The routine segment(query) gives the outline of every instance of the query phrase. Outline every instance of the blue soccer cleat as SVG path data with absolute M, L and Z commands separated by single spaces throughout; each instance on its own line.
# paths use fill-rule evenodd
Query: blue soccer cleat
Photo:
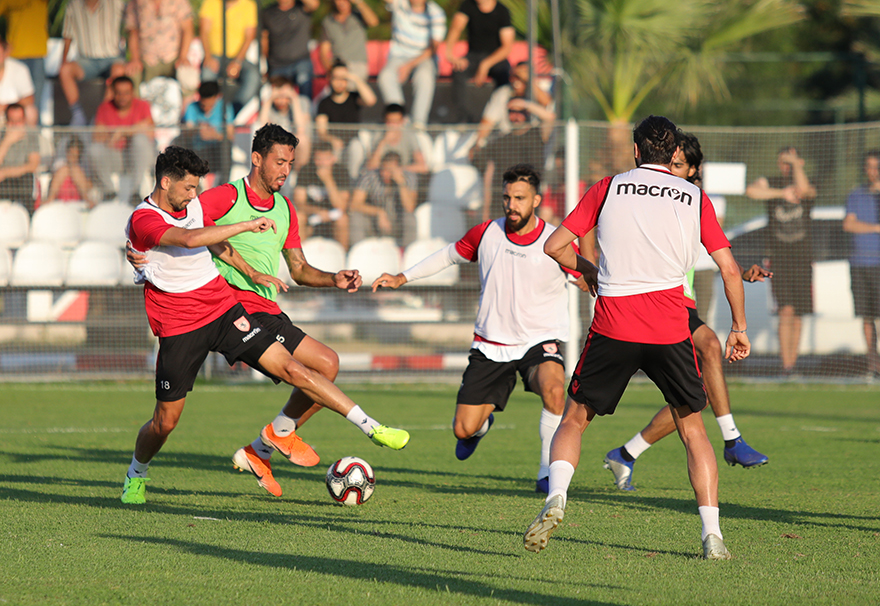
M 757 467 L 768 463 L 768 457 L 752 448 L 741 437 L 736 439 L 732 447 L 724 449 L 724 458 L 727 463 L 732 466 L 739 464 L 745 468 Z
M 621 454 L 621 448 L 616 448 L 606 454 L 604 461 L 604 468 L 608 469 L 613 473 L 617 488 L 624 491 L 635 491 L 636 489 L 632 486 L 631 482 L 635 461 L 626 461 Z
M 465 460 L 472 455 L 480 441 L 486 434 L 481 435 L 483 436 L 471 436 L 471 437 L 457 440 L 455 451 L 456 458 L 460 460 Z M 489 430 L 494 422 L 494 414 L 490 414 L 488 418 Z
M 544 477 L 540 478 L 536 481 L 536 486 L 535 491 L 536 493 L 549 494 L 549 477 Z

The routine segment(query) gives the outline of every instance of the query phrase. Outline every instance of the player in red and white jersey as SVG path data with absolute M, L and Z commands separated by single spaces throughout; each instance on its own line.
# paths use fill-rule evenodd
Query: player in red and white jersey
M 543 253 L 543 246 L 554 229 L 534 214 L 541 201 L 539 173 L 532 165 L 518 164 L 503 173 L 503 205 L 507 216 L 477 225 L 455 243 L 451 244 L 397 275 L 383 274 L 372 284 L 374 293 L 380 287 L 395 289 L 408 282 L 432 275 L 454 264 L 478 262 L 481 285 L 480 301 L 469 359 L 458 395 L 453 428 L 457 438 L 456 455 L 459 460 L 467 459 L 494 422 L 494 411 L 503 411 L 516 383 L 516 373 L 520 374 L 526 391 L 531 391 L 542 397 L 543 407 L 538 428 L 542 444 L 536 491 L 547 493 L 550 444 L 564 408 L 564 364 L 560 343 L 569 339 L 568 303 L 566 291 L 568 279 L 564 269 Z M 586 282 L 577 274 L 573 282 L 586 291 Z
M 719 265 L 734 323 L 725 350 L 730 361 L 744 359 L 749 353 L 741 275 L 708 199 L 699 188 L 671 174 L 670 166 L 678 146 L 675 125 L 664 117 L 649 116 L 634 128 L 636 169 L 600 181 L 591 188 L 545 244 L 545 252 L 563 266 L 581 271 L 589 283 L 598 280 L 598 297 L 593 322 L 580 360 L 570 382 L 565 411 L 551 448 L 549 492 L 544 508 L 528 528 L 523 540 L 527 550 L 540 551 L 562 519 L 569 486 L 580 457 L 582 434 L 595 416 L 613 413 L 632 375 L 641 368 L 658 387 L 669 404 L 687 453 L 688 469 L 703 525 L 703 556 L 709 559 L 729 559 L 719 525 L 717 464 L 700 415 L 707 402 L 688 325 L 682 286 L 687 272 L 694 266 L 701 242 Z M 598 268 L 570 250 L 569 244 L 577 237 L 586 235 L 594 226 L 603 255 Z

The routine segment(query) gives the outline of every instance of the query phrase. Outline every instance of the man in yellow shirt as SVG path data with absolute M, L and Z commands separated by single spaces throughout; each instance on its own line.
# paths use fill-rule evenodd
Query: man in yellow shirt
M 11 57 L 25 64 L 29 69 L 33 83 L 35 104 L 37 111 L 32 115 L 28 115 L 28 123 L 39 123 L 39 112 L 45 80 L 44 60 L 47 53 L 48 31 L 48 0 L 1 0 L 0 5 L 0 14 L 7 19 L 7 40 Z
M 246 59 L 246 54 L 257 34 L 257 8 L 254 0 L 205 0 L 199 12 L 200 38 L 206 51 L 202 69 L 202 81 L 218 80 L 221 68 L 223 52 L 223 9 L 226 13 L 226 76 L 238 84 L 238 89 L 232 97 L 236 111 L 256 95 L 260 85 L 260 74 L 258 66 Z

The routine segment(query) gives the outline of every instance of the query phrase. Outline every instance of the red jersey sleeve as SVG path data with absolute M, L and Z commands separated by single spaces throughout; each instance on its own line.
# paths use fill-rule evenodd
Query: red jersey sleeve
M 235 186 L 228 184 L 224 184 L 207 190 L 199 195 L 199 200 L 203 210 L 203 214 L 206 220 L 216 221 L 227 213 L 233 205 L 237 197 L 237 192 Z
M 715 212 L 714 207 L 708 196 L 702 192 L 701 213 L 701 242 L 708 253 L 712 253 L 720 249 L 732 247 L 719 224 Z
M 296 210 L 290 199 L 283 197 L 288 204 L 290 216 L 290 225 L 288 231 L 287 237 L 283 246 L 284 249 L 302 248 L 302 244 L 299 232 L 298 221 Z
M 141 252 L 145 252 L 159 245 L 161 238 L 164 233 L 173 226 L 166 222 L 154 211 L 147 209 L 143 209 L 134 211 L 130 221 L 129 238 L 134 249 Z
M 601 208 L 605 200 L 612 177 L 608 176 L 596 183 L 586 192 L 572 212 L 563 220 L 562 225 L 579 237 L 583 236 L 596 226 Z
M 456 251 L 464 258 L 471 262 L 477 261 L 477 253 L 481 239 L 486 230 L 493 221 L 487 221 L 470 229 L 455 245 Z

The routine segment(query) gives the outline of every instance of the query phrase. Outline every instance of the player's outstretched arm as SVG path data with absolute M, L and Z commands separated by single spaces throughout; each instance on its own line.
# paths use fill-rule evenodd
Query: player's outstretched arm
M 732 322 L 731 331 L 727 339 L 725 358 L 732 362 L 743 359 L 750 354 L 750 343 L 746 333 L 747 325 L 744 304 L 744 293 L 741 269 L 733 257 L 730 248 L 725 247 L 711 253 L 712 258 L 718 266 L 724 283 L 725 294 L 731 310 Z
M 278 278 L 258 271 L 248 264 L 228 240 L 208 247 L 212 254 L 228 264 L 247 277 L 256 284 L 264 286 L 274 286 L 277 292 L 285 292 L 289 289 L 288 285 Z
M 335 273 L 327 272 L 314 267 L 309 264 L 301 248 L 284 248 L 282 253 L 291 276 L 298 285 L 314 287 L 334 287 L 346 290 L 351 293 L 356 292 L 362 284 L 362 278 L 357 269 L 345 269 Z
M 464 257 L 458 252 L 454 243 L 442 248 L 399 274 L 395 276 L 385 273 L 374 281 L 372 287 L 374 293 L 380 286 L 395 289 L 409 281 L 415 280 L 433 275 L 454 264 L 463 264 L 471 261 Z
M 398 288 L 407 282 L 406 277 L 401 273 L 394 275 L 384 273 L 374 281 L 372 285 L 372 291 L 376 292 L 380 287 L 385 288 L 397 289 Z
M 181 247 L 190 249 L 217 244 L 241 233 L 248 232 L 261 233 L 270 230 L 277 231 L 274 220 L 263 217 L 251 220 L 228 225 L 216 225 L 193 229 L 186 229 L 178 227 L 172 227 L 165 231 L 159 241 L 160 245 Z

